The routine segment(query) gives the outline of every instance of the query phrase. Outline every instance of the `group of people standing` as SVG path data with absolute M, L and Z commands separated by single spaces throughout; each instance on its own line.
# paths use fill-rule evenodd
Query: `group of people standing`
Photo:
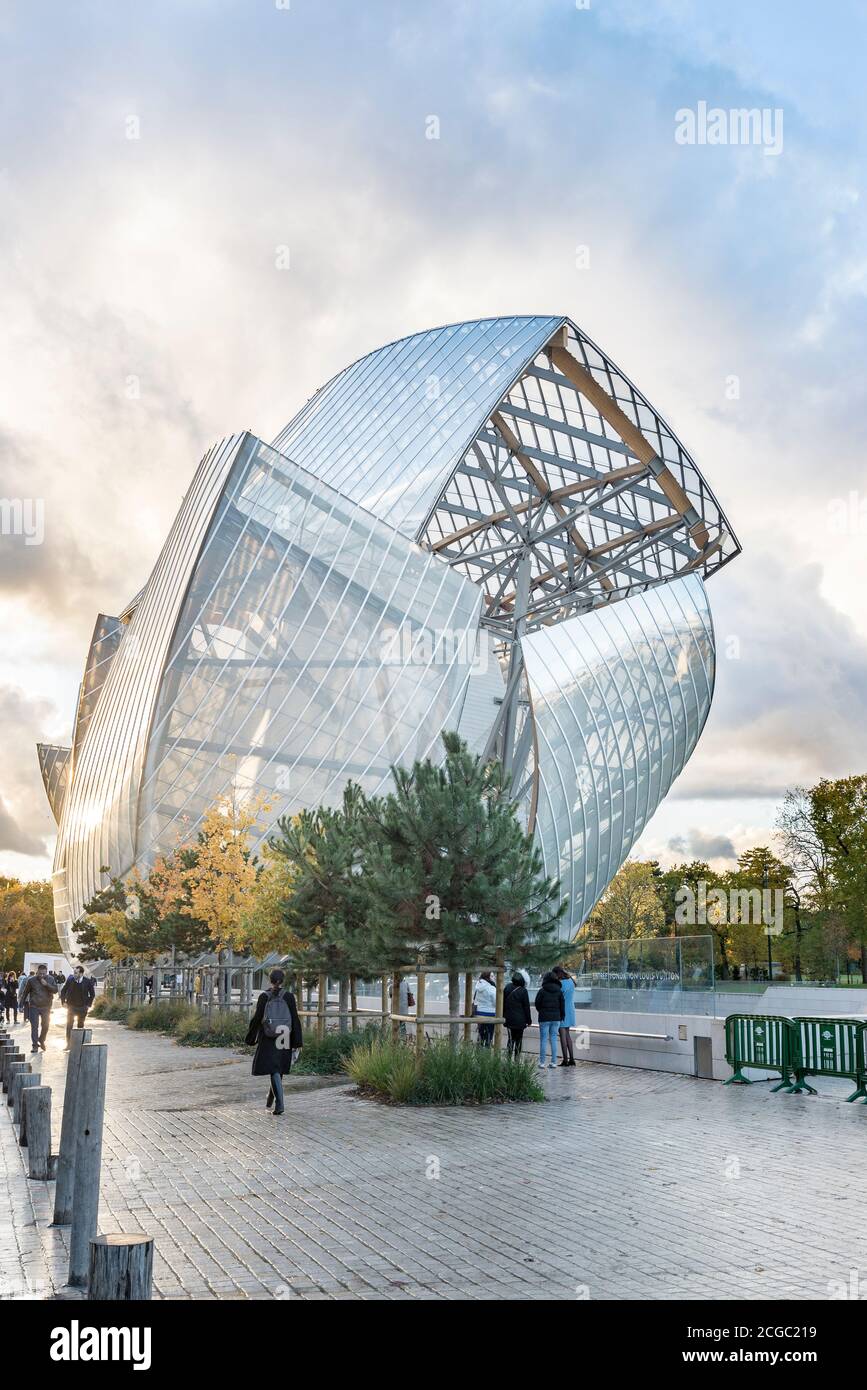
M 29 1022 L 31 1031 L 31 1054 L 44 1050 L 50 1024 L 52 1006 L 58 998 L 67 1011 L 66 1044 L 68 1049 L 72 1027 L 83 1027 L 95 994 L 95 982 L 85 975 L 84 967 L 79 965 L 68 978 L 50 971 L 45 963 L 32 968 L 27 975 L 10 971 L 0 982 L 0 1003 L 5 1010 L 6 1022 L 18 1023 L 19 1010 L 25 1022 Z
M 558 965 L 544 975 L 534 1000 L 538 1020 L 540 1049 L 539 1068 L 544 1070 L 548 1054 L 548 1068 L 575 1066 L 575 1058 L 571 1030 L 576 1024 L 574 996 L 575 980 L 565 967 Z M 517 969 L 503 991 L 503 1016 L 508 1033 L 507 1050 L 509 1057 L 522 1054 L 524 1030 L 533 1024 L 529 992 L 529 975 Z M 474 991 L 473 1004 L 475 1015 L 496 1017 L 496 985 L 490 971 L 481 975 Z M 481 1046 L 492 1046 L 494 1024 L 480 1023 L 477 1027 Z M 556 1061 L 558 1039 L 562 1055 L 560 1062 Z

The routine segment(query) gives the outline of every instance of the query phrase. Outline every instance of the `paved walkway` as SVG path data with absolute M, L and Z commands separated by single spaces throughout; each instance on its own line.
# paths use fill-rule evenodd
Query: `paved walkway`
M 168 1298 L 406 1299 L 824 1298 L 856 1270 L 867 1295 L 867 1236 L 862 1217 L 867 1108 L 835 1099 L 771 1095 L 767 1086 L 731 1088 L 690 1078 L 589 1064 L 544 1075 L 551 1104 L 464 1109 L 397 1109 L 354 1098 L 350 1087 L 293 1081 L 284 1118 L 264 1111 L 264 1085 L 249 1075 L 249 1060 L 224 1049 L 182 1049 L 166 1038 L 94 1021 L 94 1040 L 109 1044 L 109 1081 L 103 1156 L 102 1230 L 143 1231 L 156 1236 L 155 1291 Z M 13 1129 L 4 1113 L 0 1117 L 0 1181 L 4 1165 L 12 1213 L 0 1211 L 0 1292 L 6 1298 L 64 1296 L 67 1233 L 48 1228 L 53 1185 L 26 1181 Z M 65 1058 L 55 1034 L 43 1064 L 43 1078 L 54 1086 L 54 1128 L 58 1132 Z

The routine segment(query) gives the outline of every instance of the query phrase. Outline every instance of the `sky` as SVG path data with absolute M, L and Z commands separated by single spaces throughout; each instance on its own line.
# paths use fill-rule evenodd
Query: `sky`
M 792 0 L 338 0 L 78 0 L 17 1 L 0 9 L 4 82 L 0 88 L 0 498 L 29 500 L 30 535 L 0 533 L 0 871 L 31 879 L 49 873 L 54 832 L 34 753 L 36 740 L 69 742 L 80 673 L 97 612 L 117 613 L 145 582 L 199 458 L 215 440 L 240 429 L 271 439 L 319 385 L 354 358 L 392 339 L 438 324 L 500 313 L 568 314 L 636 383 L 684 441 L 725 509 L 744 552 L 708 584 L 719 648 L 715 701 L 697 752 L 635 848 L 666 863 L 701 856 L 722 869 L 745 847 L 770 842 L 776 808 L 788 787 L 865 770 L 867 759 L 867 385 L 863 368 L 867 298 L 867 106 L 860 63 L 867 38 L 867 11 L 854 0 L 823 6 Z M 722 111 L 724 141 L 683 143 L 684 112 Z M 739 142 L 730 110 L 763 110 L 768 138 Z

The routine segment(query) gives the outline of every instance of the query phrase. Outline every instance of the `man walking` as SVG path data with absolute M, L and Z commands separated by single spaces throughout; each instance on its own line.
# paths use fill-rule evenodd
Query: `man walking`
M 25 1023 L 28 1021 L 29 1013 L 28 1007 L 23 999 L 24 992 L 28 979 L 35 977 L 35 968 L 31 965 L 28 976 L 21 972 L 18 983 L 18 1001 L 19 1007 L 22 1011 L 22 1016 Z
M 66 1049 L 69 1049 L 72 1027 L 83 1028 L 88 1011 L 94 1000 L 94 988 L 92 980 L 86 977 L 83 966 L 78 965 L 71 976 L 65 982 L 60 992 L 60 1003 L 66 1006 L 67 1012 L 66 1039 Z
M 52 1001 L 57 992 L 57 986 L 53 979 L 49 977 L 47 965 L 43 963 L 37 966 L 36 974 L 28 977 L 22 992 L 22 1003 L 27 1007 L 31 1030 L 31 1053 L 37 1053 L 40 1048 L 45 1052 L 45 1040 L 49 1029 Z

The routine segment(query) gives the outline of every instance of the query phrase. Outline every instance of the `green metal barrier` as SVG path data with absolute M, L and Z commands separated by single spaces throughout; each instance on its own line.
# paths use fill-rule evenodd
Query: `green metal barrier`
M 741 1070 L 745 1067 L 780 1072 L 780 1081 L 772 1090 L 788 1089 L 792 1084 L 792 1075 L 796 1058 L 795 1053 L 797 1034 L 792 1022 L 788 1017 L 752 1014 L 733 1014 L 726 1017 L 726 1059 L 733 1068 L 733 1075 L 724 1084 L 751 1084 Z
M 817 1091 L 806 1082 L 806 1076 L 834 1076 L 847 1078 L 856 1082 L 856 1090 L 845 1099 L 850 1102 L 860 1099 L 867 1100 L 867 1027 L 861 1020 L 805 1017 L 795 1017 L 793 1023 L 795 1028 L 796 1050 L 794 1062 L 795 1082 L 790 1093 L 808 1092 L 815 1095 Z

